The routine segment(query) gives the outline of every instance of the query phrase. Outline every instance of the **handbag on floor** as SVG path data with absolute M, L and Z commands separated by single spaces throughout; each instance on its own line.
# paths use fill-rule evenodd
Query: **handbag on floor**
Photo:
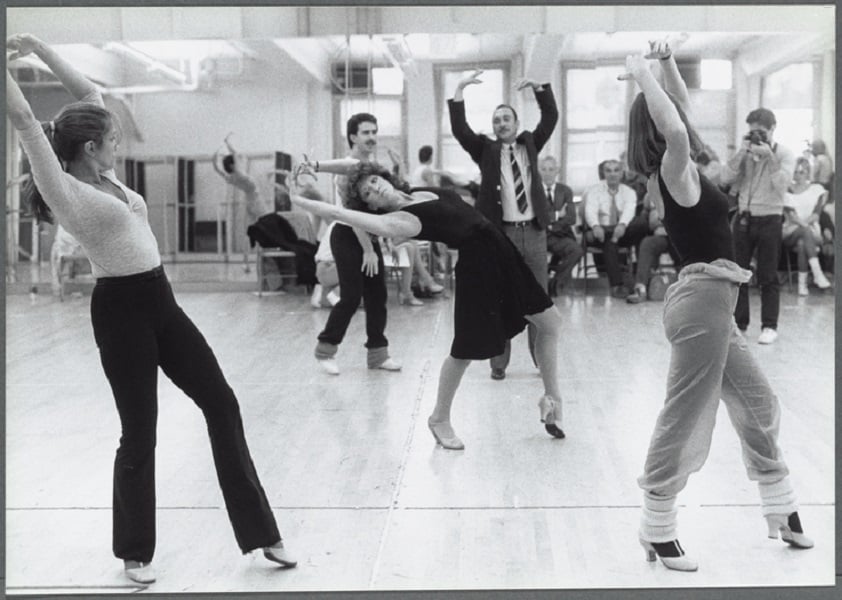
M 650 279 L 647 288 L 647 296 L 649 300 L 663 301 L 667 288 L 678 279 L 675 272 L 669 271 L 655 273 Z

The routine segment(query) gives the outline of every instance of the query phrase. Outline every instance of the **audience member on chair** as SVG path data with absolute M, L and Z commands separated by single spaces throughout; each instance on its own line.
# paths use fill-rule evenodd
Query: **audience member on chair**
M 831 285 L 822 271 L 817 253 L 822 241 L 819 221 L 828 193 L 819 183 L 810 183 L 810 163 L 805 157 L 797 158 L 794 174 L 794 181 L 785 197 L 784 204 L 784 222 L 782 228 L 783 247 L 787 251 L 796 250 L 798 266 L 798 295 L 809 296 L 808 277 L 810 270 L 815 284 L 819 289 L 826 289 Z
M 583 251 L 572 229 L 576 222 L 576 210 L 573 200 L 573 193 L 570 187 L 556 180 L 560 168 L 555 158 L 547 155 L 539 161 L 539 171 L 552 212 L 552 222 L 548 225 L 547 238 L 547 250 L 551 255 L 549 266 L 548 293 L 553 297 L 569 281 L 573 268 L 582 257 Z
M 647 300 L 648 285 L 653 269 L 657 269 L 662 254 L 669 253 L 674 265 L 679 265 L 678 257 L 669 241 L 666 231 L 658 214 L 648 197 L 645 200 L 645 212 L 648 216 L 649 228 L 651 233 L 642 240 L 639 249 L 634 288 L 632 292 L 626 299 L 627 303 L 636 304 Z
M 618 250 L 619 246 L 629 247 L 634 244 L 633 231 L 628 231 L 628 226 L 634 217 L 637 200 L 634 190 L 621 182 L 623 171 L 621 163 L 617 160 L 609 160 L 602 163 L 605 179 L 588 189 L 583 195 L 585 224 L 588 229 L 584 235 L 588 245 L 602 248 L 604 264 L 613 296 L 624 298 L 628 293 L 624 285 Z

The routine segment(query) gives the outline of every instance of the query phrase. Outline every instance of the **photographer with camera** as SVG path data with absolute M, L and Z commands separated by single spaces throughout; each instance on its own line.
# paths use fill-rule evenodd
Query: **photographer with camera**
M 781 230 L 784 199 L 794 171 L 795 157 L 792 151 L 773 141 L 776 120 L 773 112 L 763 107 L 750 112 L 746 118 L 749 128 L 738 151 L 722 166 L 721 182 L 738 190 L 738 210 L 733 223 L 733 236 L 737 262 L 740 267 L 749 268 L 752 256 L 757 251 L 756 278 L 761 291 L 761 333 L 757 341 L 762 344 L 771 344 L 777 339 L 780 287 L 777 274 L 782 242 Z M 734 317 L 739 328 L 745 332 L 749 324 L 749 307 L 748 284 L 741 284 Z

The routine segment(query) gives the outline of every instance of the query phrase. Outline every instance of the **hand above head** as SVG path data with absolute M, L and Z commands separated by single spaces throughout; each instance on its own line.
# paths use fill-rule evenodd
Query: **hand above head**
M 649 71 L 649 64 L 646 58 L 641 53 L 636 55 L 627 55 L 625 63 L 626 69 L 626 73 L 618 76 L 618 80 L 639 79 L 640 75 Z
M 483 72 L 483 70 L 477 69 L 470 74 L 462 78 L 457 84 L 457 88 L 462 89 L 468 85 L 481 84 L 482 80 L 478 78 Z
M 38 38 L 28 33 L 14 34 L 7 39 L 7 50 L 13 51 L 7 57 L 7 61 L 11 61 L 22 57 L 32 53 L 37 52 L 38 47 L 44 43 Z
M 661 41 L 649 41 L 649 52 L 645 56 L 646 59 L 651 59 L 666 60 L 672 56 L 672 51 L 666 39 Z
M 538 82 L 527 78 L 522 78 L 516 82 L 514 87 L 516 91 L 520 91 L 530 86 L 532 89 L 538 91 L 536 90 L 546 84 Z

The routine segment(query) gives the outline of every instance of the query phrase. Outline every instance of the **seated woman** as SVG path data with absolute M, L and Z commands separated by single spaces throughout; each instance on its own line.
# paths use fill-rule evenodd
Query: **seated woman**
M 444 287 L 436 283 L 432 276 L 427 269 L 421 256 L 417 240 L 396 240 L 389 240 L 386 245 L 392 249 L 393 258 L 393 264 L 400 266 L 400 275 L 398 301 L 400 305 L 420 306 L 424 303 L 413 293 L 412 284 L 414 278 L 418 279 L 418 289 L 429 294 L 437 294 L 442 292 Z
M 380 236 L 413 238 L 445 243 L 459 250 L 459 260 L 455 268 L 454 338 L 449 355 L 441 368 L 436 405 L 427 422 L 435 439 L 446 449 L 463 449 L 464 445 L 454 432 L 450 420 L 452 402 L 462 377 L 471 360 L 487 359 L 502 353 L 506 341 L 524 329 L 529 321 L 537 327 L 536 359 L 544 385 L 544 395 L 539 399 L 540 418 L 549 434 L 558 438 L 565 437 L 561 427 L 562 408 L 557 379 L 557 350 L 559 330 L 559 315 L 547 293 L 536 280 L 515 247 L 503 233 L 452 191 L 440 189 L 418 191 L 408 194 L 396 189 L 388 172 L 376 163 L 361 163 L 353 158 L 316 163 L 316 171 L 347 171 L 347 208 L 318 203 L 293 195 L 293 203 L 320 216 L 331 218 Z M 304 162 L 299 168 L 299 173 L 309 165 Z
M 785 197 L 784 208 L 784 218 L 782 235 L 784 248 L 788 251 L 795 250 L 798 257 L 798 295 L 805 296 L 809 294 L 807 282 L 808 270 L 812 271 L 814 282 L 818 288 L 825 289 L 831 286 L 824 274 L 819 263 L 818 249 L 823 241 L 819 223 L 827 195 L 825 188 L 816 183 L 810 183 L 810 163 L 805 157 L 797 158 L 794 174 L 794 182 Z
M 647 195 L 644 200 L 649 222 L 650 234 L 645 237 L 641 243 L 638 253 L 638 261 L 633 292 L 626 299 L 627 303 L 636 304 L 647 300 L 648 285 L 652 274 L 652 269 L 657 267 L 662 254 L 669 253 L 674 265 L 678 266 L 680 261 L 678 256 L 673 247 L 670 243 L 664 226 L 660 217 L 651 200 Z

